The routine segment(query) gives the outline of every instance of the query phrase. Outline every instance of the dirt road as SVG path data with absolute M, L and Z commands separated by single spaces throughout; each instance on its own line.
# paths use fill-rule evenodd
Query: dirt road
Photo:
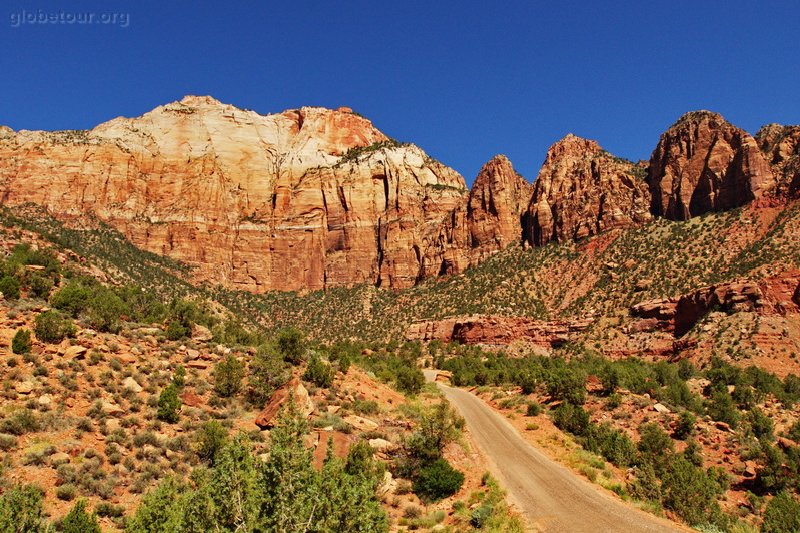
M 451 403 L 463 416 L 475 442 L 489 462 L 492 473 L 506 490 L 510 499 L 525 515 L 531 527 L 536 531 L 549 532 L 586 533 L 672 532 L 689 530 L 632 507 L 614 498 L 549 458 L 523 439 L 512 425 L 478 398 L 469 392 L 438 383 L 439 387 Z M 426 377 L 431 381 L 435 376 L 434 371 L 426 371 Z

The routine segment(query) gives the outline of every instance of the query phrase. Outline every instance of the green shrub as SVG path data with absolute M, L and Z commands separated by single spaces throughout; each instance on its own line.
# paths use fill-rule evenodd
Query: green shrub
M 88 303 L 87 318 L 89 325 L 93 328 L 103 332 L 118 332 L 120 325 L 120 318 L 129 312 L 128 308 L 120 297 L 112 291 L 108 289 L 103 288 L 95 291 Z
M 800 503 L 788 492 L 783 491 L 777 494 L 768 504 L 764 513 L 764 519 L 761 529 L 762 533 L 795 533 L 800 531 Z
M 671 461 L 662 478 L 663 503 L 665 508 L 672 510 L 690 525 L 698 525 L 713 522 L 713 518 L 719 511 L 716 499 L 721 492 L 721 487 L 700 468 L 689 463 L 684 457 L 678 455 Z
M 399 391 L 412 396 L 418 394 L 422 389 L 425 383 L 424 375 L 420 369 L 415 366 L 401 366 L 396 370 L 395 385 L 398 391 Z
M 20 355 L 30 353 L 32 347 L 31 332 L 26 329 L 18 329 L 12 340 L 12 353 Z
M 578 436 L 584 435 L 589 427 L 589 413 L 580 406 L 569 403 L 563 403 L 550 413 L 555 425 L 560 429 Z
M 53 280 L 49 277 L 36 274 L 31 277 L 29 283 L 29 294 L 34 297 L 47 299 L 54 285 Z
M 270 398 L 274 392 L 288 380 L 289 374 L 287 367 L 282 357 L 272 345 L 266 344 L 259 347 L 250 362 L 246 394 L 249 402 L 258 407 L 262 407 Z
M 242 380 L 244 376 L 244 364 L 231 354 L 225 357 L 222 361 L 218 362 L 214 370 L 214 388 L 218 395 L 222 397 L 229 397 L 234 395 L 240 391 L 242 386 Z
M 613 464 L 622 467 L 627 467 L 633 465 L 636 460 L 636 446 L 633 442 L 627 435 L 606 423 L 601 425 L 595 424 L 590 424 L 585 436 L 584 445 L 588 450 L 601 455 Z
M 12 276 L 3 276 L 0 280 L 0 293 L 2 293 L 3 297 L 9 300 L 14 300 L 19 298 L 21 285 L 18 279 Z
M 585 388 L 586 378 L 586 374 L 579 369 L 560 367 L 552 370 L 547 380 L 547 390 L 552 399 L 569 403 L 576 405 L 582 405 L 586 400 L 586 392 Z
M 177 387 L 172 383 L 163 389 L 158 399 L 157 414 L 157 419 L 170 423 L 176 423 L 179 418 L 179 412 L 181 405 Z
M 74 484 L 70 483 L 66 483 L 61 485 L 56 488 L 56 495 L 58 499 L 66 501 L 71 501 L 76 497 L 77 493 L 77 488 Z
M 51 296 L 50 303 L 55 308 L 68 313 L 74 317 L 78 317 L 79 314 L 88 308 L 90 300 L 92 299 L 95 281 L 82 278 L 70 282 Z
M 183 325 L 177 320 L 172 320 L 168 322 L 165 332 L 165 335 L 168 340 L 175 341 L 188 337 L 191 333 L 191 329 Z
M 709 415 L 714 420 L 727 423 L 731 428 L 735 428 L 738 424 L 740 416 L 734 401 L 730 394 L 726 391 L 716 391 L 707 403 L 706 408 Z
M 330 365 L 322 361 L 320 357 L 315 352 L 309 360 L 307 367 L 303 375 L 304 380 L 309 381 L 322 388 L 328 388 L 333 384 L 334 372 Z
M 302 332 L 295 328 L 287 328 L 280 331 L 276 337 L 276 346 L 279 352 L 287 362 L 296 365 L 303 361 L 305 358 L 306 347 L 305 338 Z
M 72 323 L 59 312 L 55 310 L 49 310 L 37 315 L 34 325 L 34 332 L 38 340 L 47 343 L 59 343 L 66 337 L 74 335 L 75 328 Z
M 674 451 L 674 443 L 667 433 L 657 423 L 645 423 L 639 428 L 640 438 L 637 447 L 641 455 L 642 462 L 651 464 L 655 467 L 657 474 L 662 474 Z
M 695 415 L 689 411 L 684 410 L 680 414 L 674 430 L 674 436 L 680 440 L 684 440 L 693 434 L 696 425 L 697 419 Z
M 774 424 L 771 418 L 767 416 L 764 412 L 759 409 L 754 407 L 748 414 L 748 420 L 755 437 L 759 439 L 764 439 L 769 441 L 774 440 Z
M 213 464 L 219 450 L 223 448 L 227 442 L 228 434 L 227 430 L 217 420 L 212 420 L 205 423 L 196 430 L 194 438 L 196 452 L 201 459 L 209 463 Z
M 526 411 L 526 416 L 537 416 L 542 412 L 542 408 L 540 404 L 536 402 L 531 402 L 527 404 Z
M 49 529 L 44 522 L 42 502 L 43 498 L 42 490 L 32 485 L 14 487 L 4 492 L 0 498 L 0 531 L 7 532 L 32 533 L 45 533 Z
M 421 468 L 418 474 L 414 480 L 414 492 L 422 499 L 426 501 L 436 501 L 450 496 L 459 491 L 464 481 L 464 474 L 455 469 L 443 458 L 440 458 Z

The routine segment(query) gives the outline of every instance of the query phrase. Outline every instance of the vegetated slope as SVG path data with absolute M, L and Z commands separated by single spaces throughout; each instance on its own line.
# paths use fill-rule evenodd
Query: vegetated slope
M 35 209 L 4 211 L 5 224 L 22 224 L 107 265 L 109 271 L 160 293 L 178 295 L 193 292 L 212 298 L 235 312 L 242 320 L 268 327 L 298 326 L 319 340 L 361 339 L 366 340 L 402 339 L 409 325 L 416 321 L 477 314 L 530 317 L 537 319 L 627 316 L 629 306 L 642 301 L 679 296 L 701 286 L 748 277 L 756 280 L 800 267 L 800 248 L 795 244 L 800 233 L 800 205 L 794 202 L 772 204 L 764 201 L 723 213 L 712 213 L 685 221 L 654 220 L 643 226 L 609 232 L 577 242 L 553 243 L 542 247 L 526 248 L 513 245 L 462 274 L 427 281 L 403 291 L 390 291 L 367 285 L 303 293 L 279 292 L 257 295 L 209 286 L 194 288 L 183 279 L 185 267 L 139 251 L 111 229 L 89 230 L 67 228 Z

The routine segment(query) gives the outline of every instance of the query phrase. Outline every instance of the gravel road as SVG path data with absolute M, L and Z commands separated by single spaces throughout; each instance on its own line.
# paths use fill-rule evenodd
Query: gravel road
M 522 438 L 513 426 L 484 402 L 470 392 L 438 383 L 439 387 L 450 402 L 463 416 L 474 441 L 488 461 L 491 471 L 508 493 L 510 501 L 522 511 L 533 530 L 542 532 L 595 533 L 672 532 L 689 530 L 667 520 L 656 517 L 616 499 L 551 459 Z M 435 379 L 435 371 L 425 371 L 428 381 Z

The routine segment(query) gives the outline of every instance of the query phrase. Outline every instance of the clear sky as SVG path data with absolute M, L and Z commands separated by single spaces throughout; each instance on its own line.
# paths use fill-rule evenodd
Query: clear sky
M 648 1 L 612 2 L 530 1 L 526 2 L 348 1 L 174 1 L 5 0 L 0 7 L 2 46 L 0 123 L 16 129 L 85 129 L 117 116 L 135 116 L 188 94 L 210 94 L 222 101 L 266 114 L 304 105 L 347 106 L 368 117 L 389 136 L 414 143 L 463 174 L 470 183 L 482 164 L 497 153 L 506 153 L 524 177 L 533 180 L 549 145 L 569 132 L 598 140 L 608 151 L 633 160 L 648 158 L 661 133 L 686 110 L 711 109 L 752 133 L 767 122 L 800 123 L 800 5 L 795 1 Z M 69 23 L 69 18 L 91 12 L 94 24 Z M 40 24 L 43 15 L 57 18 Z

